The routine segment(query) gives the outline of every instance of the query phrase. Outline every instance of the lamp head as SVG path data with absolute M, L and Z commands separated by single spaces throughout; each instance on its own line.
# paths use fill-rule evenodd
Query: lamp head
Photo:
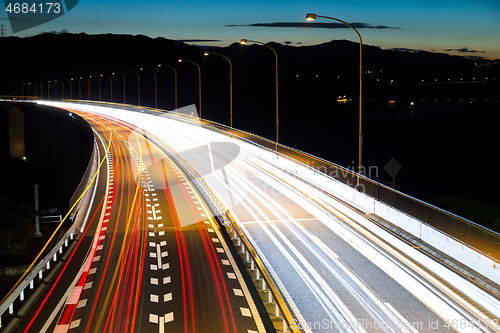
M 104 74 L 100 74 L 101 78 L 103 75 Z
M 209 55 L 209 52 L 204 52 L 204 55 L 207 56 Z
M 246 45 L 248 42 L 248 40 L 246 39 L 241 39 L 240 44 L 242 45 Z
M 309 21 L 313 21 L 317 18 L 317 14 L 312 13 L 308 13 L 306 16 L 306 20 Z
M 183 59 L 178 59 L 178 63 L 179 61 L 181 64 L 182 60 Z
M 141 72 L 143 69 L 144 68 L 140 68 Z

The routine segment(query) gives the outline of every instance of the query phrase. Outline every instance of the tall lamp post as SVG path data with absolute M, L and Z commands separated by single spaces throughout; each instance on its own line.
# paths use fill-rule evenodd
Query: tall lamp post
M 145 70 L 145 69 L 150 71 L 154 73 L 155 79 L 155 107 L 157 110 L 157 75 L 155 71 L 149 68 L 146 68 L 144 67 L 139 69 L 142 71 Z
M 54 80 L 54 99 L 57 100 L 57 80 Z
M 98 79 L 98 87 L 99 97 L 99 101 L 101 101 L 101 81 L 99 76 L 92 76 L 88 77 L 91 79 L 94 78 Z
M 101 77 L 105 76 L 109 78 L 110 78 L 110 102 L 113 102 L 113 85 L 112 87 L 113 82 L 112 77 L 108 75 L 104 74 L 100 74 Z
M 123 80 L 123 104 L 127 103 L 125 101 L 125 90 L 126 92 L 125 86 L 126 88 L 125 81 L 126 83 L 125 78 L 125 76 L 123 74 L 117 73 L 112 73 L 112 75 L 118 75 L 122 76 Z
M 250 42 L 257 43 L 266 46 L 272 50 L 275 55 L 276 61 L 276 66 L 275 64 L 276 70 L 276 84 L 275 82 L 276 90 L 276 144 L 275 148 L 277 152 L 279 140 L 279 122 L 278 101 L 278 57 L 276 52 L 272 47 L 267 44 L 258 41 L 243 39 L 241 39 L 240 44 L 245 45 L 249 43 Z
M 179 62 L 187 61 L 192 63 L 196 65 L 198 67 L 199 75 L 198 79 L 199 83 L 199 114 L 200 120 L 202 117 L 201 99 L 201 69 L 199 65 L 195 62 L 190 60 L 180 58 L 178 61 Z
M 80 77 L 80 79 L 86 79 L 88 82 L 88 100 L 90 100 L 90 79 L 85 77 Z
M 232 110 L 233 102 L 232 83 L 232 64 L 229 58 L 221 54 L 210 52 L 205 52 L 204 55 L 207 56 L 211 54 L 220 56 L 226 59 L 229 63 L 229 68 L 230 88 L 230 128 L 234 127 L 233 126 L 233 108 Z
M 140 106 L 140 77 L 138 73 L 134 71 L 130 70 L 125 70 L 125 73 L 130 72 L 131 72 L 137 75 L 138 83 L 138 106 Z
M 81 81 L 79 79 L 75 79 L 71 78 L 71 80 L 77 80 L 79 84 L 79 100 L 81 100 Z
M 305 20 L 312 21 L 319 17 L 334 20 L 342 23 L 353 29 L 359 37 L 360 50 L 359 48 L 359 149 L 358 147 L 359 161 L 358 172 L 357 185 L 359 185 L 359 174 L 363 175 L 362 160 L 362 141 L 363 143 L 362 136 L 362 40 L 361 36 L 357 30 L 353 26 L 342 20 L 331 17 L 326 16 L 322 16 L 312 13 L 308 13 Z
M 51 99 L 50 98 L 50 87 L 49 83 L 50 81 L 47 82 L 43 81 L 42 81 L 41 85 L 42 87 L 44 82 L 45 83 L 47 84 L 47 100 Z M 43 99 L 43 96 L 42 97 Z
M 64 81 L 68 81 L 70 84 L 70 99 L 74 99 L 72 97 L 72 89 L 73 91 L 72 87 L 72 83 L 73 81 L 65 79 L 62 80 Z
M 64 79 L 59 81 L 61 82 L 62 95 L 62 100 L 64 100 Z
M 175 103 L 174 109 L 177 110 L 177 73 L 176 69 L 172 66 L 164 64 L 158 64 L 158 67 L 166 66 L 172 68 L 174 72 L 174 105 Z

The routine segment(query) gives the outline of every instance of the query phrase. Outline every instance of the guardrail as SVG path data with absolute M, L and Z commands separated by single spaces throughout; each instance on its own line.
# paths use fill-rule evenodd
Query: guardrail
M 81 218 L 77 218 L 73 214 L 70 218 L 73 222 L 71 226 L 45 257 L 34 267 L 5 299 L 0 305 L 0 330 L 8 329 L 9 324 L 4 327 L 2 323 L 2 317 L 7 312 L 10 317 L 13 324 L 16 322 L 16 317 L 24 317 L 34 302 L 25 302 L 25 294 L 30 293 L 30 297 L 37 298 L 43 291 L 47 284 L 51 283 L 52 279 L 62 266 L 62 262 L 67 260 L 66 254 L 69 254 L 76 243 L 72 241 L 82 234 L 76 229 L 80 223 Z M 94 138 L 94 149 L 89 162 L 86 174 L 89 179 L 82 179 L 82 183 L 88 186 L 92 180 L 93 175 L 97 172 L 97 168 L 100 160 L 100 155 L 96 140 Z M 92 187 L 96 187 L 96 181 L 88 189 L 78 204 L 78 206 L 84 206 L 88 208 L 91 203 L 93 194 Z M 37 276 L 40 284 L 35 291 L 33 291 Z M 63 255 L 63 247 L 67 250 Z M 57 263 L 51 266 L 51 262 Z M 16 315 L 13 314 L 16 310 Z

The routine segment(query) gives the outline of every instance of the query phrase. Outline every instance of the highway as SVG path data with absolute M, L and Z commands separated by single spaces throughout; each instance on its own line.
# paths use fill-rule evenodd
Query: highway
M 67 302 L 52 320 L 47 320 L 48 315 L 29 314 L 34 330 L 84 332 L 118 331 L 185 332 L 197 331 L 230 332 L 264 332 L 266 319 L 258 310 L 258 301 L 251 297 L 252 286 L 246 284 L 224 237 L 208 208 L 187 177 L 165 152 L 173 149 L 198 172 L 215 192 L 233 220 L 242 230 L 270 274 L 293 315 L 290 327 L 311 332 L 499 332 L 500 302 L 497 296 L 486 291 L 396 235 L 383 228 L 369 215 L 354 203 L 322 190 L 320 182 L 316 183 L 291 160 L 238 137 L 233 137 L 202 124 L 196 117 L 189 117 L 197 110 L 185 109 L 184 115 L 173 113 L 150 115 L 140 108 L 108 105 L 104 107 L 73 103 L 43 102 L 79 114 L 89 121 L 101 140 L 103 149 L 109 144 L 106 196 L 93 233 L 82 238 L 94 239 L 79 278 L 74 280 Z M 292 168 L 281 167 L 288 162 Z
M 81 244 L 75 251 L 75 260 L 68 260 L 74 266 L 64 271 L 17 328 L 16 332 L 237 332 L 266 332 L 263 321 L 248 286 L 225 238 L 196 189 L 183 172 L 161 149 L 140 133 L 119 122 L 108 120 L 99 115 L 82 113 L 100 139 L 103 153 L 109 145 L 105 166 L 106 172 L 100 180 L 99 188 L 102 198 L 91 221 L 83 227 L 86 231 Z
M 254 145 L 205 128 L 196 121 L 178 120 L 175 116 L 160 117 L 117 109 L 72 105 L 72 109 L 99 114 L 131 124 L 152 135 L 178 152 L 199 172 L 216 192 L 258 252 L 294 313 L 294 325 L 306 332 L 499 332 L 500 301 L 417 249 L 376 225 L 364 212 L 305 181 L 301 177 L 277 167 L 273 160 L 281 158 L 271 151 L 266 151 Z

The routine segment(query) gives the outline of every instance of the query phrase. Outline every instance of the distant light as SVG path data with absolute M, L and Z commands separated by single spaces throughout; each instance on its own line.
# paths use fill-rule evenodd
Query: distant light
M 71 111 L 69 114 L 70 118 L 72 115 Z
M 414 102 L 411 102 L 410 105 L 413 106 L 414 104 Z
M 182 62 L 182 59 L 178 59 L 178 62 Z
M 26 160 L 27 159 L 25 155 L 23 158 L 23 160 Z
M 248 42 L 248 40 L 246 39 L 241 39 L 240 42 L 241 45 L 246 45 Z
M 204 55 L 207 56 L 209 55 L 209 52 L 205 52 Z

